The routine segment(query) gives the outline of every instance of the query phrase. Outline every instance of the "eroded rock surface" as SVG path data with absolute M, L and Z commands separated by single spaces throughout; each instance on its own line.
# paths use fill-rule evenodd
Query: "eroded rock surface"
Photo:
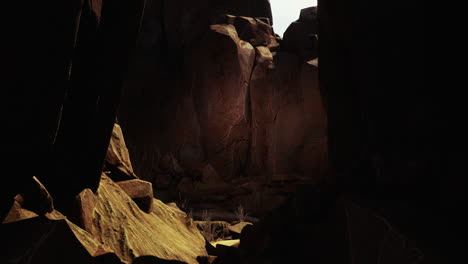
M 220 201 L 236 200 L 234 207 L 228 205 L 229 210 L 235 209 L 240 200 L 250 200 L 246 197 L 250 191 L 234 182 L 241 178 L 251 179 L 255 185 L 264 186 L 274 177 L 308 177 L 315 182 L 322 182 L 327 174 L 326 121 L 322 95 L 318 83 L 317 68 L 306 63 L 314 59 L 303 54 L 302 50 L 287 47 L 274 33 L 272 27 L 267 20 L 257 17 L 239 16 L 218 13 L 197 39 L 182 36 L 169 49 L 177 48 L 177 56 L 185 52 L 185 60 L 173 59 L 152 64 L 143 57 L 137 57 L 129 75 L 120 120 L 126 133 L 138 176 L 154 184 L 156 193 L 166 202 L 174 201 L 180 198 L 180 193 L 188 193 L 194 205 L 198 199 L 197 194 L 207 200 Z M 308 25 L 316 23 L 314 9 L 303 11 L 298 23 Z M 210 175 L 218 175 L 218 186 L 206 184 L 204 172 L 210 166 Z M 149 31 L 142 35 L 156 38 L 160 32 L 151 27 L 157 25 L 157 21 L 147 21 Z M 302 45 L 309 31 L 298 31 L 292 42 L 300 41 Z M 172 41 L 177 38 L 171 30 L 168 38 Z M 172 17 L 173 25 L 180 25 L 177 17 Z M 141 51 L 151 52 L 146 46 L 140 46 Z M 163 51 L 157 54 L 151 53 L 156 57 L 163 56 Z M 151 44 L 145 38 L 140 44 Z M 178 164 L 169 170 L 167 164 Z
M 176 260 L 195 264 L 197 256 L 207 255 L 205 248 L 205 242 L 202 236 L 188 218 L 176 213 L 161 201 L 154 199 L 152 212 L 148 214 L 142 211 L 117 183 L 103 175 L 100 186 L 96 194 L 96 202 L 93 221 L 87 230 L 96 240 L 112 249 L 124 261 L 130 261 L 136 257 L 148 255 L 167 260 Z
M 18 202 L 15 203 L 5 221 L 0 227 L 2 238 L 6 238 L 10 243 L 0 258 L 8 263 L 17 263 L 21 260 L 28 259 L 30 264 L 43 263 L 79 263 L 83 264 L 92 263 L 131 263 L 135 259 L 140 259 L 144 256 L 150 256 L 166 263 L 178 263 L 197 264 L 197 256 L 207 256 L 205 245 L 205 240 L 191 219 L 158 200 L 151 197 L 153 205 L 148 212 L 143 212 L 128 194 L 138 197 L 142 188 L 138 188 L 139 183 L 125 184 L 124 189 L 119 186 L 126 182 L 115 183 L 108 177 L 103 174 L 99 188 L 96 194 L 87 188 L 77 196 L 77 205 L 75 215 L 68 218 L 56 210 L 41 216 L 22 208 Z M 131 191 L 128 187 L 136 187 Z
M 114 127 L 112 133 L 105 160 L 105 163 L 108 170 L 110 170 L 110 177 L 117 181 L 118 180 L 131 179 L 138 178 L 134 173 L 130 159 L 130 157 L 120 125 L 114 123 Z
M 150 182 L 139 180 L 130 180 L 126 181 L 116 182 L 122 190 L 124 190 L 127 195 L 137 204 L 142 211 L 149 213 L 152 211 L 153 199 L 153 190 L 152 185 Z

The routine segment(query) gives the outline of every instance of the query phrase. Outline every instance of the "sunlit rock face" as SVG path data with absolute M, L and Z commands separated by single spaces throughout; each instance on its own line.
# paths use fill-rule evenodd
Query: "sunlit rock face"
M 37 210 L 29 211 L 20 206 L 31 202 L 28 198 L 21 202 L 15 202 L 6 219 L 0 226 L 0 233 L 3 239 L 8 239 L 10 245 L 1 249 L 0 259 L 1 263 L 28 263 L 32 264 L 47 263 L 110 263 L 114 264 L 123 263 L 130 263 L 142 256 L 151 256 L 162 261 L 177 261 L 181 263 L 196 264 L 198 256 L 206 256 L 205 240 L 191 219 L 153 197 L 151 188 L 138 188 L 152 183 L 136 180 L 115 183 L 103 173 L 98 190 L 95 194 L 89 189 L 83 190 L 77 197 L 73 215 L 66 216 L 55 210 L 44 214 Z M 137 199 L 143 196 L 149 198 L 151 203 L 150 207 L 141 208 L 141 201 Z
M 105 170 L 109 172 L 114 180 L 128 180 L 137 178 L 133 170 L 129 154 L 123 135 L 121 127 L 117 124 L 114 124 L 114 126 L 109 144 L 106 155 L 105 162 Z
M 53 200 L 46 188 L 35 176 L 29 185 L 24 186 L 24 191 L 16 196 L 14 203 L 0 227 L 1 238 L 9 240 L 9 245 L 0 250 L 0 263 L 52 263 L 85 263 L 101 264 L 138 263 L 148 255 L 157 263 L 166 262 L 197 264 L 197 257 L 208 255 L 205 249 L 205 240 L 193 220 L 175 206 L 167 205 L 154 197 L 152 183 L 137 179 L 126 179 L 135 174 L 127 170 L 128 176 L 113 180 L 109 176 L 114 177 L 113 172 L 107 171 L 101 175 L 99 187 L 95 193 L 88 188 L 83 190 L 76 196 L 71 213 L 65 215 L 54 209 Z M 114 152 L 116 145 L 110 144 L 106 161 L 117 157 Z M 119 143 L 124 141 L 123 135 L 119 133 Z M 130 159 L 125 159 L 127 164 L 131 164 Z M 67 184 L 61 187 L 67 189 Z
M 232 15 L 220 14 L 221 6 L 230 4 L 220 1 L 219 9 L 207 9 L 203 0 L 190 10 L 186 10 L 184 6 L 174 11 L 174 3 L 167 4 L 165 13 L 155 13 L 154 9 L 150 9 L 150 15 L 143 22 L 143 29 L 133 62 L 130 68 L 119 114 L 119 121 L 125 134 L 136 174 L 154 184 L 156 193 L 161 199 L 170 201 L 178 198 L 178 186 L 185 190 L 199 182 L 203 168 L 210 166 L 225 184 L 243 178 L 252 179 L 256 177 L 282 179 L 306 177 L 309 181 L 322 182 L 327 169 L 326 150 L 326 118 L 318 83 L 317 64 L 307 63 L 315 59 L 316 46 L 306 44 L 310 31 L 297 30 L 290 39 L 290 45 L 299 42 L 298 47 L 284 44 L 289 40 L 283 40 L 274 35 L 270 20 L 261 17 L 265 10 L 258 10 L 252 14 L 250 9 L 231 9 Z M 315 9 L 303 11 L 298 23 L 303 30 L 311 24 L 316 26 Z M 180 169 L 170 171 L 165 165 L 168 156 Z
M 96 194 L 96 201 L 92 223 L 87 224 L 87 230 L 97 240 L 110 248 L 124 261 L 132 261 L 135 257 L 149 255 L 168 260 L 177 260 L 195 264 L 197 256 L 206 255 L 204 239 L 190 219 L 174 212 L 174 210 L 157 199 L 153 199 L 153 203 L 150 211 L 142 211 L 138 205 L 131 198 L 124 189 L 105 176 L 102 177 L 100 186 Z

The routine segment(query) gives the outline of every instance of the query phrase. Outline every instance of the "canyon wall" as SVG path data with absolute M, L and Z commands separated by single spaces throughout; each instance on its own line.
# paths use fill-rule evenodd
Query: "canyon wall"
M 244 177 L 291 178 L 306 177 L 316 182 L 324 181 L 327 170 L 326 129 L 326 117 L 318 82 L 317 39 L 317 25 L 316 8 L 304 9 L 298 20 L 287 31 L 284 40 L 275 35 L 271 23 L 271 12 L 267 1 L 259 1 L 254 7 L 224 3 L 207 8 L 205 0 L 184 14 L 185 7 L 177 9 L 167 4 L 164 13 L 158 13 L 158 6 L 165 5 L 164 1 L 150 1 L 140 37 L 130 72 L 126 80 L 124 94 L 119 112 L 119 121 L 125 134 L 137 174 L 144 179 L 152 181 L 161 194 L 166 189 L 174 189 L 184 176 L 195 179 L 201 170 L 209 164 L 226 183 Z M 167 162 L 176 163 L 180 170 L 168 169 Z

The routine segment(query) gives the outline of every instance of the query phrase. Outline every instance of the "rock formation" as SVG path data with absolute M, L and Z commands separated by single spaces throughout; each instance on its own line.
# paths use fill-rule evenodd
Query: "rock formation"
M 136 172 L 143 179 L 153 182 L 165 201 L 177 200 L 177 186 L 197 183 L 199 172 L 206 166 L 212 167 L 226 185 L 237 186 L 231 182 L 241 178 L 290 178 L 305 177 L 316 182 L 323 182 L 327 173 L 326 126 L 325 112 L 318 83 L 317 65 L 307 63 L 317 57 L 317 47 L 304 44 L 305 38 L 317 36 L 316 9 L 305 9 L 297 23 L 302 30 L 295 30 L 289 39 L 282 40 L 275 36 L 270 21 L 260 18 L 213 13 L 210 17 L 212 24 L 199 33 L 197 38 L 190 38 L 191 31 L 184 35 L 172 35 L 176 30 L 166 31 L 168 39 L 161 39 L 162 43 L 168 43 L 167 47 L 151 46 L 151 42 L 160 37 L 161 32 L 156 29 L 161 21 L 147 18 L 143 23 L 149 31 L 143 31 L 126 84 L 119 120 L 126 135 Z M 181 168 L 179 173 L 169 173 L 161 165 L 165 156 L 171 156 Z M 180 17 L 170 17 L 172 23 L 162 25 L 167 28 L 181 25 Z M 196 25 L 208 17 L 204 10 L 191 30 L 198 30 Z M 283 46 L 290 39 L 290 43 L 300 42 L 301 48 Z M 175 54 L 169 62 L 163 59 L 167 51 Z M 153 63 L 141 54 L 153 54 Z M 315 27 L 313 31 L 305 30 L 311 25 Z M 184 53 L 184 59 L 176 59 Z
M 3 224 L 1 229 L 2 239 L 8 239 L 9 243 L 8 248 L 2 248 L 2 263 L 110 263 L 129 263 L 142 256 L 153 256 L 160 260 L 173 261 L 190 264 L 197 264 L 197 256 L 208 256 L 205 247 L 205 240 L 191 219 L 177 213 L 170 207 L 151 196 L 151 206 L 150 211 L 142 211 L 139 205 L 117 184 L 103 174 L 98 191 L 94 195 L 89 189 L 85 189 L 77 198 L 78 204 L 72 221 L 56 210 L 39 217 L 36 213 L 23 209 L 17 201 Z
M 114 180 L 127 180 L 137 178 L 133 170 L 128 150 L 126 146 L 121 127 L 117 124 L 114 124 L 114 127 L 105 159 L 105 169 L 108 170 Z
M 0 107 L 3 145 L 1 149 L 3 182 L 0 186 L 0 238 L 7 245 L 0 247 L 0 263 L 11 264 L 67 263 L 101 264 L 174 263 L 180 264 L 317 263 L 435 263 L 443 254 L 433 248 L 463 252 L 463 246 L 454 245 L 467 221 L 458 215 L 465 182 L 450 175 L 439 181 L 443 160 L 456 164 L 462 155 L 450 153 L 456 162 L 441 158 L 438 128 L 433 120 L 435 98 L 424 87 L 423 40 L 418 31 L 423 25 L 419 2 L 379 9 L 374 1 L 348 2 L 341 0 L 321 1 L 320 11 L 316 7 L 304 8 L 281 39 L 275 32 L 269 0 L 204 0 L 198 1 L 138 0 L 8 1 L 3 9 L 15 11 L 4 32 L 7 52 L 1 62 L 6 69 L 5 97 Z
M 64 215 L 54 209 L 53 200 L 46 188 L 34 177 L 24 192 L 16 196 L 14 203 L 0 228 L 1 239 L 8 239 L 9 245 L 2 250 L 0 259 L 2 263 L 82 263 L 104 263 L 108 264 L 129 263 L 138 263 L 150 257 L 153 261 L 173 263 L 197 264 L 197 257 L 206 257 L 205 240 L 193 220 L 184 213 L 154 198 L 152 184 L 138 179 L 114 181 L 103 173 L 96 194 L 87 188 L 77 195 L 70 215 Z M 116 155 L 116 144 L 124 141 L 123 135 L 119 133 L 119 141 L 109 144 L 106 161 L 119 160 L 116 164 L 131 164 L 130 159 L 121 160 L 122 155 Z M 134 176 L 133 171 L 125 171 L 129 174 L 122 178 Z M 108 172 L 111 177 L 114 173 Z
M 46 187 L 55 200 L 55 206 L 65 212 L 71 209 L 74 197 L 85 188 L 97 189 L 104 159 L 112 129 L 121 92 L 123 76 L 128 66 L 129 53 L 134 46 L 139 29 L 145 1 L 74 0 L 65 2 L 52 0 L 46 3 L 30 2 L 26 9 L 22 3 L 9 3 L 8 10 L 25 10 L 21 15 L 21 22 L 8 27 L 9 38 L 6 49 L 10 51 L 1 64 L 11 69 L 5 81 L 10 88 L 0 112 L 8 113 L 1 122 L 6 126 L 5 145 L 2 149 L 2 156 L 6 157 L 5 163 L 9 165 L 4 173 L 13 176 L 9 185 L 0 185 L 0 220 L 4 217 L 17 193 L 21 193 L 29 180 L 35 175 Z

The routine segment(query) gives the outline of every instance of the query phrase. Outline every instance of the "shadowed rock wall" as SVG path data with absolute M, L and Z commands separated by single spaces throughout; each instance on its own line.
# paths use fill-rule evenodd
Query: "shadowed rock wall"
M 167 3 L 155 1 L 149 3 L 147 14 L 143 23 L 143 30 L 126 83 L 122 105 L 119 111 L 119 121 L 125 134 L 137 175 L 154 183 L 159 192 L 166 188 L 172 189 L 185 176 L 196 178 L 196 174 L 207 165 L 211 165 L 224 182 L 247 176 L 287 177 L 296 176 L 306 176 L 317 182 L 323 181 L 327 166 L 326 141 L 326 119 L 318 82 L 318 66 L 315 60 L 317 46 L 299 44 L 297 48 L 283 49 L 268 20 L 248 16 L 260 17 L 270 13 L 270 7 L 258 9 L 242 5 L 242 1 L 236 4 L 220 1 L 218 6 L 211 9 L 205 6 L 204 0 L 185 14 L 184 8 L 176 9 L 169 4 L 164 6 L 165 14 L 157 13 L 158 8 Z M 309 9 L 301 17 L 296 24 L 304 28 L 317 26 L 316 9 Z M 316 31 L 293 31 L 289 36 L 289 43 L 302 42 L 309 38 L 316 38 Z M 176 163 L 181 169 L 178 173 L 165 169 L 168 158 Z M 234 15 L 224 15 L 227 11 Z
M 56 200 L 56 207 L 64 211 L 68 210 L 75 195 L 85 188 L 97 189 L 112 129 L 121 92 L 123 76 L 127 68 L 129 55 L 135 44 L 142 16 L 145 1 L 116 1 L 104 0 L 83 1 L 77 0 L 67 2 L 59 1 L 16 3 L 8 3 L 7 10 L 25 10 L 21 15 L 20 22 L 7 26 L 6 32 L 11 36 L 7 42 L 8 54 L 2 62 L 9 70 L 5 80 L 8 87 L 2 110 L 2 124 L 5 128 L 5 145 L 1 151 L 2 156 L 6 157 L 5 164 L 9 164 L 5 171 L 6 175 L 13 175 L 11 184 L 2 184 L 0 188 L 1 219 L 11 203 L 13 196 L 22 191 L 22 187 L 35 176 L 43 182 Z

